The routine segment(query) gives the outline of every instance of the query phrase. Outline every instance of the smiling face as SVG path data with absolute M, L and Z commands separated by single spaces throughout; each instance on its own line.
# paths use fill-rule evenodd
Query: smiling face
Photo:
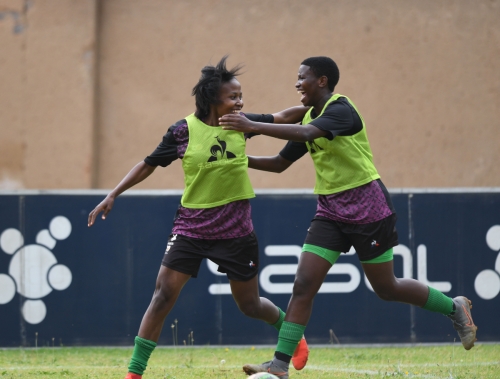
M 324 96 L 325 82 L 325 77 L 318 78 L 310 68 L 310 67 L 302 64 L 299 68 L 298 78 L 297 82 L 295 86 L 299 94 L 301 94 L 301 98 L 300 100 L 304 106 L 314 106 L 318 100 L 320 100 Z
M 217 118 L 227 114 L 240 112 L 243 107 L 243 102 L 242 97 L 241 86 L 238 80 L 232 78 L 232 80 L 221 85 L 219 93 L 219 103 L 214 105 L 213 110 Z

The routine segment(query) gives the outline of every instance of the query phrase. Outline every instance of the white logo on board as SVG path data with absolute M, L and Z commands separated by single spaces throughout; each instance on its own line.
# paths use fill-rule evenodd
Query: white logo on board
M 475 280 L 474 285 L 477 294 L 483 299 L 490 300 L 496 297 L 500 292 L 500 225 L 493 225 L 488 231 L 486 235 L 486 241 L 489 248 L 496 253 L 498 253 L 495 263 L 494 270 L 488 269 L 481 271 L 477 276 Z
M 29 324 L 37 324 L 43 321 L 47 312 L 45 304 L 41 299 L 54 290 L 64 290 L 71 284 L 72 278 L 71 271 L 65 265 L 57 264 L 57 260 L 51 250 L 55 247 L 57 240 L 65 240 L 70 234 L 72 229 L 70 221 L 65 216 L 57 216 L 52 219 L 48 229 L 41 230 L 36 237 L 36 244 L 24 246 L 24 237 L 19 230 L 12 228 L 4 230 L 0 236 L 0 248 L 7 254 L 12 255 L 9 266 L 8 274 L 0 274 L 0 304 L 8 304 L 13 298 L 16 291 L 26 299 L 23 304 L 21 309 L 23 317 Z
M 298 264 L 271 264 L 264 267 L 261 271 L 259 277 L 259 282 L 264 291 L 274 294 L 291 294 L 293 289 L 293 278 L 290 282 L 276 281 L 271 280 L 284 275 L 292 277 L 296 274 Z M 335 263 L 330 269 L 327 276 L 340 275 L 348 276 L 348 281 L 325 281 L 320 288 L 319 293 L 350 293 L 356 290 L 359 286 L 361 282 L 361 272 L 354 264 L 348 263 Z M 452 288 L 452 284 L 447 281 L 429 281 L 427 273 L 427 247 L 422 244 L 417 247 L 417 279 L 421 282 L 443 292 L 449 292 Z M 302 247 L 298 245 L 269 245 L 265 247 L 264 251 L 267 256 L 273 256 L 282 257 L 289 256 L 296 257 L 298 261 L 302 252 Z M 404 245 L 398 245 L 393 248 L 394 256 L 398 255 L 402 257 L 403 265 L 403 278 L 413 278 L 413 257 L 409 248 Z M 209 294 L 216 295 L 231 294 L 230 284 L 222 283 L 214 283 L 209 286 Z M 218 266 L 209 260 L 206 261 L 210 272 L 218 276 L 226 275 L 217 271 Z M 372 287 L 365 275 L 363 275 L 365 284 L 367 288 L 373 291 Z M 355 251 L 352 247 L 349 252 L 340 256 L 339 261 L 345 255 L 354 255 Z
M 361 272 L 354 264 L 346 263 L 335 263 L 330 269 L 327 275 L 348 275 L 349 281 L 331 281 L 323 283 L 318 293 L 349 293 L 355 291 L 361 283 Z M 292 294 L 293 282 L 286 283 L 280 282 L 278 283 L 270 281 L 272 276 L 286 275 L 295 275 L 297 270 L 298 264 L 273 264 L 265 267 L 262 271 L 260 277 L 260 284 L 266 292 L 278 294 Z M 417 279 L 422 282 L 443 292 L 449 292 L 452 287 L 451 283 L 446 281 L 430 281 L 427 277 L 427 250 L 425 245 L 419 245 L 417 249 Z M 394 255 L 398 255 L 402 257 L 403 263 L 403 278 L 413 278 L 413 258 L 409 248 L 404 245 L 398 245 L 393 248 Z M 274 256 L 296 256 L 298 260 L 302 251 L 301 247 L 297 245 L 275 245 L 265 247 L 265 255 Z M 365 275 L 363 275 L 365 284 L 367 288 L 373 291 L 372 287 Z M 349 252 L 342 255 L 354 255 L 355 251 L 352 247 Z
M 474 287 L 478 296 L 485 300 L 490 300 L 500 295 L 500 225 L 494 225 L 486 232 L 486 243 L 493 252 L 497 254 L 494 269 L 486 269 L 480 272 L 475 278 Z M 272 279 L 283 275 L 294 276 L 299 264 L 270 264 L 262 268 L 259 277 L 259 283 L 266 292 L 274 294 L 292 294 L 293 282 L 273 281 Z M 335 263 L 328 272 L 328 276 L 335 275 L 348 275 L 348 281 L 327 281 L 323 283 L 318 293 L 349 293 L 355 291 L 361 283 L 361 272 L 355 265 L 348 263 Z M 422 244 L 417 247 L 416 255 L 417 267 L 417 280 L 442 292 L 451 292 L 452 284 L 447 281 L 432 281 L 428 279 L 427 246 Z M 289 256 L 295 257 L 299 260 L 302 250 L 300 245 L 268 245 L 264 250 L 266 255 L 282 257 Z M 403 267 L 403 278 L 413 278 L 413 265 L 414 259 L 409 248 L 401 244 L 393 248 L 394 256 L 401 255 Z M 230 284 L 214 283 L 209 286 L 209 293 L 214 295 L 231 294 Z M 210 272 L 218 276 L 225 275 L 217 271 L 218 266 L 207 259 L 207 264 Z M 368 289 L 373 290 L 367 278 L 363 274 L 365 284 Z M 352 248 L 349 252 L 340 256 L 339 261 L 345 255 L 352 255 L 356 252 Z

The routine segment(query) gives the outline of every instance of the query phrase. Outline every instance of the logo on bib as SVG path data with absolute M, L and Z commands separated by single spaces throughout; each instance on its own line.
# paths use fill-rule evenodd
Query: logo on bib
M 218 145 L 213 145 L 210 149 L 211 156 L 208 160 L 207 162 L 211 162 L 216 161 L 219 159 L 227 158 L 226 159 L 236 158 L 235 154 L 231 152 L 226 150 L 226 142 L 222 140 L 217 136 L 215 138 L 217 139 Z
M 305 143 L 309 146 L 310 150 L 311 155 L 312 154 L 316 153 L 319 150 L 325 150 L 322 148 L 313 140 L 314 141 L 308 141 Z

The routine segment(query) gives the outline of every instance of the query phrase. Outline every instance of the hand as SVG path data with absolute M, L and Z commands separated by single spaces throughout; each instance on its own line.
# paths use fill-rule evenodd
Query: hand
M 95 220 L 99 213 L 103 212 L 102 219 L 105 220 L 107 215 L 112 209 L 114 202 L 114 198 L 109 196 L 107 196 L 101 203 L 96 206 L 94 210 L 90 212 L 88 219 L 88 227 L 90 227 L 94 224 Z
M 219 125 L 221 125 L 223 130 L 233 130 L 241 132 L 253 132 L 252 122 L 244 116 L 240 114 L 227 114 L 219 118 Z

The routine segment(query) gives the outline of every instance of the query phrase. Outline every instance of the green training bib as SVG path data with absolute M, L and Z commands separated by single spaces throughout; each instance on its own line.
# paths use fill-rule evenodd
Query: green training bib
M 186 118 L 189 132 L 189 142 L 184 156 L 182 160 L 182 165 L 184 172 L 185 189 L 181 201 L 182 206 L 189 208 L 210 208 L 226 204 L 234 201 L 256 197 L 255 196 L 248 174 L 248 159 L 245 153 L 246 144 L 243 133 L 229 130 L 223 130 L 221 126 L 216 127 L 207 125 L 192 114 Z
M 340 192 L 361 186 L 379 178 L 380 177 L 373 163 L 373 158 L 371 149 L 367 137 L 365 123 L 361 115 L 349 98 L 339 94 L 335 94 L 326 103 L 318 117 L 322 115 L 328 105 L 339 98 L 344 97 L 356 111 L 362 122 L 362 130 L 351 136 L 337 136 L 332 140 L 322 137 L 306 143 L 309 152 L 313 160 L 316 173 L 316 180 L 314 190 L 315 194 L 327 195 Z M 303 119 L 302 124 L 307 125 L 313 120 L 311 116 L 312 107 L 306 114 Z

